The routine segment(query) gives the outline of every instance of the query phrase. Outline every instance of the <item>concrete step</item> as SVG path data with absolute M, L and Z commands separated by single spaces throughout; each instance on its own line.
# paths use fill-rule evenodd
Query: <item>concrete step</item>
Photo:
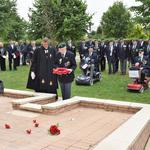
M 42 108 L 40 104 L 30 103 L 25 103 L 27 104 L 20 105 L 20 109 L 25 110 L 36 112 L 42 112 Z

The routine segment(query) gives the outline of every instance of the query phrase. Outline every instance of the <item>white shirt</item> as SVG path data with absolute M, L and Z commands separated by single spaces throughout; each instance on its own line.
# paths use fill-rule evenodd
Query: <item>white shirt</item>
M 14 49 L 14 45 L 12 43 L 11 45 L 12 49 Z
M 112 56 L 113 50 L 113 46 L 111 46 L 110 49 L 110 56 Z

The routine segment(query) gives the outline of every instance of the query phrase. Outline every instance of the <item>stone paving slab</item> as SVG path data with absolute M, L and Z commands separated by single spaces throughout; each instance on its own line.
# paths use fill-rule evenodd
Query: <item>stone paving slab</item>
M 133 114 L 117 112 L 112 112 L 99 109 L 96 109 L 79 107 L 70 111 L 62 113 L 58 115 L 52 116 L 54 115 L 47 115 L 39 114 L 35 117 L 32 112 L 29 112 L 25 115 L 17 115 L 11 112 L 15 111 L 12 109 L 11 102 L 13 99 L 4 97 L 0 97 L 0 138 L 0 150 L 59 150 L 82 150 L 93 149 L 97 144 L 111 133 L 122 124 L 130 118 Z M 49 126 L 53 124 L 57 124 L 58 122 L 60 125 L 61 134 L 57 136 L 53 136 L 48 134 L 48 130 Z M 39 128 L 33 127 L 32 119 L 36 119 L 40 124 Z M 8 123 L 12 125 L 12 129 L 5 129 L 4 126 L 5 123 Z M 32 130 L 32 134 L 28 135 L 25 130 L 29 128 L 33 129 Z M 31 115 L 33 117 L 27 117 Z

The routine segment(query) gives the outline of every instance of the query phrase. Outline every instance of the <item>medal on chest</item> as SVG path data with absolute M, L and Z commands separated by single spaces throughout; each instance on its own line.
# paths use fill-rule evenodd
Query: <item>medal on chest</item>
M 65 63 L 65 67 L 68 67 L 70 65 L 70 61 L 68 61 Z
M 51 59 L 52 55 L 52 54 L 50 54 L 49 56 Z

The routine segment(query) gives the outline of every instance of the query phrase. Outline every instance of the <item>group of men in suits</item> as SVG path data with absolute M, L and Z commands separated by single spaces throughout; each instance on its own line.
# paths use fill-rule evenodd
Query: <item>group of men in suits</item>
M 5 45 L 1 42 L 0 43 L 0 67 L 1 71 L 5 71 L 6 69 L 6 61 L 8 56 L 9 71 L 13 70 L 17 70 L 17 66 L 24 65 L 26 65 L 26 63 L 30 64 L 32 60 L 33 55 L 36 48 L 37 48 L 36 43 L 35 41 L 31 41 L 31 43 L 29 42 L 23 43 L 22 41 L 20 42 L 19 43 L 11 40 L 7 46 Z
M 119 67 L 120 69 L 120 73 L 123 75 L 125 75 L 127 70 L 127 63 L 129 67 L 130 66 L 135 65 L 136 61 L 136 57 L 139 55 L 139 51 L 143 50 L 144 54 L 147 58 L 150 57 L 150 40 L 146 41 L 144 41 L 140 39 L 141 40 L 123 41 L 125 40 L 107 41 L 101 41 L 103 42 L 88 40 L 90 41 L 82 41 L 79 48 L 80 59 L 81 59 L 89 53 L 89 48 L 93 47 L 93 51 L 97 56 L 101 72 L 102 71 L 104 71 L 106 67 L 106 61 L 108 64 L 108 73 L 110 74 L 114 74 L 119 71 Z M 120 68 L 119 66 L 120 63 Z
M 12 42 L 14 41 L 10 41 L 10 43 L 7 48 L 7 49 L 5 48 L 3 43 L 1 41 L 0 44 L 0 65 L 1 71 L 5 71 L 6 69 L 6 65 L 7 51 L 8 53 L 8 59 L 9 65 L 9 69 L 12 70 L 12 62 L 13 64 L 13 69 L 16 70 L 17 70 L 17 56 L 16 58 L 17 49 L 14 43 Z

